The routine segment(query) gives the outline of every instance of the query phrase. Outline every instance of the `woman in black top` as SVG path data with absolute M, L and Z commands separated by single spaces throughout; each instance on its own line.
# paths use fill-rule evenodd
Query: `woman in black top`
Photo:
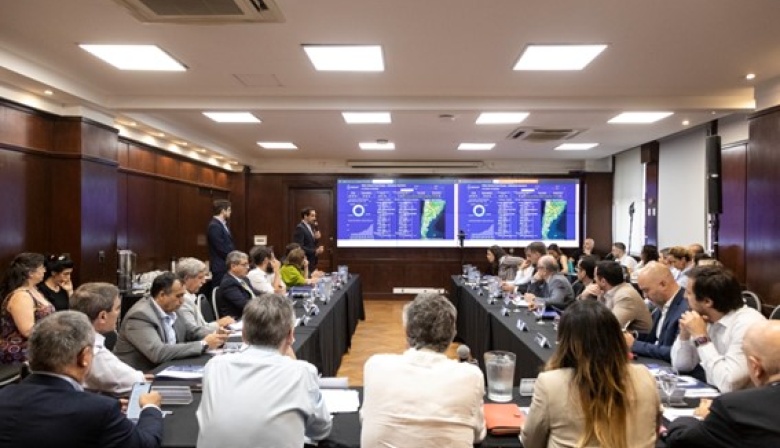
M 70 258 L 68 254 L 52 255 L 47 256 L 45 261 L 46 273 L 46 277 L 44 281 L 38 284 L 38 288 L 47 300 L 52 303 L 57 311 L 69 309 L 69 299 L 74 289 L 71 279 L 71 275 L 73 271 L 74 263 Z

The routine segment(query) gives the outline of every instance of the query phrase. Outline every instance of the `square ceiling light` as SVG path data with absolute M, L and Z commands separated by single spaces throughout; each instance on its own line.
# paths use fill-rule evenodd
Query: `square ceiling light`
M 460 150 L 481 151 L 490 150 L 495 147 L 495 143 L 460 143 L 457 149 Z
M 623 124 L 627 123 L 640 124 L 648 124 L 656 122 L 667 117 L 671 116 L 674 112 L 624 112 L 607 121 L 614 124 L 614 123 Z
M 391 123 L 391 114 L 388 112 L 342 112 L 342 115 L 346 123 L 351 124 L 370 124 L 374 123 L 379 124 L 386 124 Z
M 251 113 L 247 112 L 203 112 L 203 115 L 218 123 L 261 123 L 261 120 L 259 119 Z
M 564 143 L 553 149 L 563 151 L 577 151 L 588 150 L 598 146 L 598 143 Z
M 514 67 L 515 71 L 567 71 L 582 70 L 602 52 L 607 48 L 607 45 L 600 44 L 598 45 L 528 45 Z
M 395 144 L 392 142 L 388 142 L 378 141 L 376 142 L 362 142 L 358 144 L 362 150 L 395 150 Z
M 290 142 L 257 142 L 258 145 L 265 149 L 272 150 L 297 150 L 298 148 L 294 143 Z
M 525 120 L 528 117 L 529 113 L 525 112 L 482 112 L 476 120 L 476 124 L 480 125 L 501 124 L 518 124 Z
M 317 71 L 354 71 L 377 72 L 384 71 L 384 64 L 382 52 L 382 47 L 378 45 L 303 45 L 304 50 Z
M 186 71 L 186 67 L 174 59 L 164 51 L 155 45 L 103 45 L 79 44 L 81 48 L 108 63 L 121 70 L 158 71 Z

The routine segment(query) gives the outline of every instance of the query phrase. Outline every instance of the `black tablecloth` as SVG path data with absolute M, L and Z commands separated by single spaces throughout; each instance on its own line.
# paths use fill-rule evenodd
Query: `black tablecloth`
M 296 327 L 293 348 L 298 358 L 314 364 L 323 376 L 335 376 L 340 364 L 342 355 L 349 349 L 352 335 L 359 320 L 365 319 L 360 278 L 356 275 L 352 275 L 344 287 L 335 292 L 331 300 L 326 304 L 318 303 L 320 314 L 312 317 L 307 326 Z M 164 410 L 174 412 L 165 418 L 162 447 L 194 447 L 197 441 L 198 427 L 195 414 L 202 395 L 198 392 L 193 392 L 194 402 L 183 406 L 165 406 Z M 171 365 L 190 365 L 205 364 L 212 356 L 205 355 L 197 358 L 180 359 L 166 363 L 153 371 L 156 373 Z M 200 381 L 156 380 L 154 383 L 194 385 Z M 344 431 L 336 430 L 333 434 L 341 434 L 345 431 L 350 432 L 349 426 L 345 425 Z M 359 421 L 356 434 L 353 438 L 359 445 Z M 296 306 L 296 313 L 299 317 L 304 310 Z M 342 416 L 337 416 L 335 423 L 342 421 Z M 358 414 L 352 414 L 356 419 Z

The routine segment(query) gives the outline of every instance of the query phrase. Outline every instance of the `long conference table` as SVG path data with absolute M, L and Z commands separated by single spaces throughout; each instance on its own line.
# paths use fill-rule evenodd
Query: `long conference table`
M 517 354 L 515 384 L 522 378 L 536 377 L 551 354 L 556 340 L 556 333 L 551 323 L 537 324 L 533 316 L 522 311 L 504 316 L 502 312 L 503 305 L 501 301 L 489 305 L 483 290 L 469 286 L 458 276 L 453 276 L 450 298 L 458 310 L 458 338 L 468 345 L 484 371 L 483 353 L 492 350 L 506 350 Z M 327 305 L 322 305 L 320 315 L 313 318 L 309 326 L 296 328 L 294 349 L 299 359 L 304 359 L 315 364 L 325 377 L 335 375 L 342 354 L 347 350 L 358 319 L 364 319 L 363 306 L 358 277 L 354 276 L 341 293 L 336 295 Z M 162 447 L 170 448 L 191 448 L 196 446 L 198 430 L 195 414 L 201 398 L 200 392 L 193 392 L 194 402 L 188 405 L 163 408 L 174 412 L 165 418 Z M 360 422 L 358 413 L 334 414 L 333 428 L 329 437 L 317 444 L 321 448 L 360 448 Z M 523 447 L 516 435 L 500 436 L 488 436 L 483 442 L 475 446 L 487 448 L 508 447 Z M 204 357 L 179 360 L 161 366 L 158 370 L 172 364 L 204 364 L 210 357 Z M 513 402 L 521 406 L 529 406 L 532 398 L 519 396 L 518 389 L 514 387 Z M 534 341 L 537 334 L 544 336 L 552 348 L 543 348 Z M 528 331 L 522 331 L 517 328 L 518 319 L 525 323 Z M 658 448 L 665 447 L 660 439 L 657 444 Z M 360 398 L 362 404 L 362 390 L 359 388 Z M 161 381 L 167 384 L 180 382 Z M 329 337 L 342 338 L 336 341 Z M 664 364 L 656 360 L 652 362 Z

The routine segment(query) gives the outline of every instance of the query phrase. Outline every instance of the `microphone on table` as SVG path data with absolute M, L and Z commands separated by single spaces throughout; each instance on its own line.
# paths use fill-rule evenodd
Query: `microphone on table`
M 459 362 L 464 363 L 468 363 L 478 365 L 476 360 L 471 357 L 471 350 L 467 345 L 463 344 L 457 348 L 457 354 Z

